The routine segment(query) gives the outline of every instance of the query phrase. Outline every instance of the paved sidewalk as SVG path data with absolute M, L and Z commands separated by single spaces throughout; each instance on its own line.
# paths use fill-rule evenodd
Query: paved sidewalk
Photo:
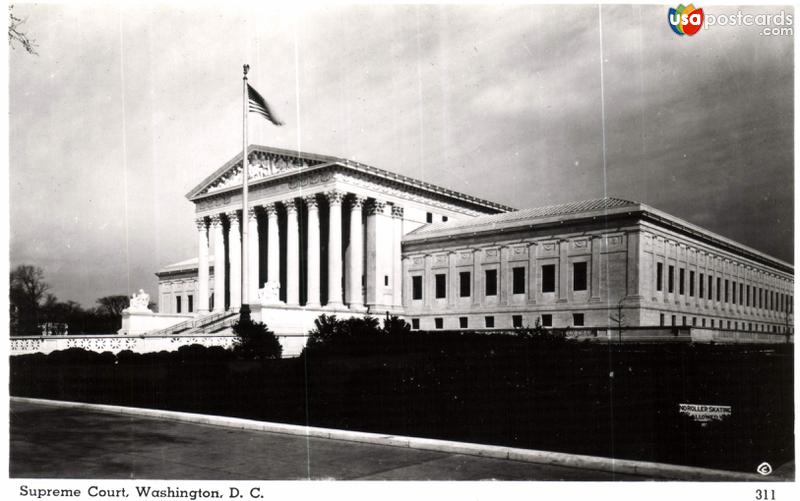
M 15 478 L 140 479 L 273 480 L 339 479 L 344 480 L 470 480 L 487 479 L 510 480 L 648 480 L 643 477 L 582 469 L 398 447 L 227 428 L 157 419 L 110 414 L 80 409 L 61 408 L 13 400 L 10 404 L 10 477 Z

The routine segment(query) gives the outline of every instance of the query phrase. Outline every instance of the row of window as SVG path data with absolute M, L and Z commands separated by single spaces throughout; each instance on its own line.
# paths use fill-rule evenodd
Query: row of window
M 573 319 L 572 325 L 578 327 L 584 326 L 584 313 L 573 313 L 572 317 Z M 552 327 L 552 323 L 553 319 L 551 314 L 542 314 L 540 317 L 542 327 Z M 483 328 L 495 328 L 495 315 L 488 315 L 484 317 Z M 523 315 L 511 315 L 513 328 L 523 328 Z M 464 329 L 469 328 L 469 317 L 464 316 L 459 318 L 459 328 Z M 441 316 L 434 318 L 434 325 L 435 329 L 444 329 L 444 320 Z M 420 327 L 420 318 L 411 318 L 412 329 L 418 330 Z
M 779 329 L 777 325 L 768 326 L 770 325 L 748 322 L 743 322 L 727 320 L 725 325 L 721 319 L 715 324 L 715 319 L 711 318 L 708 326 L 712 328 L 740 330 L 739 329 L 750 331 L 759 331 L 786 332 L 787 327 L 783 326 Z M 691 324 L 694 328 L 698 326 L 698 317 L 691 317 Z M 671 315 L 671 326 L 677 326 L 677 315 Z M 688 326 L 688 321 L 687 316 L 682 316 L 681 321 L 681 326 Z M 660 326 L 665 326 L 665 313 L 660 314 Z M 700 327 L 707 327 L 707 322 L 706 318 L 700 318 Z
M 541 265 L 541 293 L 555 293 L 556 275 L 556 264 Z M 586 291 L 588 287 L 587 272 L 587 262 L 574 262 L 573 267 L 573 291 Z M 526 290 L 526 267 L 512 267 L 512 294 L 524 294 Z M 486 269 L 484 273 L 484 296 L 496 296 L 498 292 L 498 269 Z M 458 273 L 459 285 L 459 297 L 471 297 L 472 291 L 472 271 L 463 271 Z M 435 298 L 440 299 L 447 297 L 447 273 L 434 274 L 435 286 Z M 412 300 L 423 300 L 423 275 L 413 275 L 412 280 Z
M 746 285 L 742 283 L 716 277 L 716 282 L 710 274 L 706 277 L 704 273 L 699 273 L 699 280 L 695 281 L 695 271 L 690 270 L 688 274 L 688 297 L 694 297 L 696 284 L 699 298 L 713 299 L 716 295 L 716 301 L 760 308 L 778 312 L 785 312 L 792 313 L 793 303 L 793 296 L 789 294 L 754 286 Z M 676 273 L 674 265 L 669 265 L 667 276 L 667 293 L 674 293 Z M 684 295 L 686 291 L 686 272 L 685 268 L 680 268 L 677 273 L 678 283 L 678 295 Z M 664 263 L 658 262 L 656 273 L 656 291 L 663 291 Z
M 193 313 L 193 295 L 187 295 L 187 313 Z M 182 313 L 182 296 L 176 296 L 176 309 L 175 313 Z

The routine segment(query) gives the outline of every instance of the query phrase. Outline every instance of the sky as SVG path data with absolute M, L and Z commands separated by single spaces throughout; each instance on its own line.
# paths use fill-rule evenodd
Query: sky
M 58 300 L 75 300 L 88 307 L 99 297 L 144 289 L 157 297 L 156 271 L 164 265 L 197 256 L 193 207 L 184 194 L 241 150 L 241 64 L 251 64 L 250 80 L 286 124 L 280 129 L 252 115 L 249 142 L 348 158 L 514 207 L 525 208 L 610 196 L 640 201 L 786 261 L 793 262 L 793 39 L 789 36 L 761 36 L 759 26 L 714 26 L 680 38 L 668 27 L 666 7 L 597 5 L 543 6 L 338 6 L 270 10 L 249 5 L 218 7 L 150 3 L 145 6 L 17 5 L 15 11 L 38 44 L 36 57 L 18 48 L 9 51 L 9 115 L 10 265 L 39 265 Z M 706 14 L 736 14 L 736 7 L 706 6 Z M 781 8 L 742 7 L 744 13 L 779 13 Z

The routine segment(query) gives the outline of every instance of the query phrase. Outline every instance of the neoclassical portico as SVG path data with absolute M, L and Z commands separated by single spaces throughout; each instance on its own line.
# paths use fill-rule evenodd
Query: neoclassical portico
M 186 195 L 195 204 L 198 258 L 196 314 L 236 312 L 242 307 L 242 269 L 248 270 L 248 295 L 254 313 L 285 312 L 279 320 L 273 313 L 270 325 L 275 325 L 291 312 L 309 311 L 308 318 L 289 327 L 287 331 L 306 332 L 309 322 L 325 311 L 341 314 L 402 312 L 402 242 L 404 235 L 425 224 L 439 223 L 507 211 L 507 207 L 345 159 L 262 146 L 252 145 L 248 150 L 249 173 L 248 206 L 242 213 L 242 154 L 231 159 Z M 247 266 L 242 266 L 242 230 L 246 224 L 248 232 Z
M 388 302 L 383 288 L 395 289 L 393 283 L 399 279 L 392 263 L 400 244 L 393 241 L 402 234 L 403 207 L 382 200 L 334 189 L 315 192 L 268 203 L 255 203 L 248 211 L 247 223 L 251 234 L 249 251 L 250 295 L 255 303 L 265 306 L 276 304 L 313 308 L 348 309 L 362 312 L 368 306 L 378 306 L 390 310 L 395 308 L 393 296 Z M 213 246 L 215 277 L 214 311 L 237 310 L 241 307 L 241 227 L 243 223 L 241 211 L 223 211 L 196 219 L 198 234 L 198 289 L 199 293 L 198 312 L 209 312 L 209 248 Z M 278 298 L 270 298 L 265 292 L 274 283 L 280 292 Z M 365 261 L 377 271 L 364 276 Z M 349 229 L 344 232 L 345 211 Z M 324 246 L 321 238 L 324 233 L 327 237 Z M 369 249 L 369 258 L 365 258 L 365 249 Z M 384 260 L 389 266 L 380 266 Z

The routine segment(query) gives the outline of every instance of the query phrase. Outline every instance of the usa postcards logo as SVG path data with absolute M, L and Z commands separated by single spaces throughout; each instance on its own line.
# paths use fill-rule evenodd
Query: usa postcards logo
M 691 4 L 687 6 L 681 4 L 676 8 L 670 8 L 668 12 L 668 19 L 670 27 L 677 35 L 682 36 L 687 35 L 691 36 L 697 33 L 703 25 L 704 19 L 703 8 L 697 9 Z

